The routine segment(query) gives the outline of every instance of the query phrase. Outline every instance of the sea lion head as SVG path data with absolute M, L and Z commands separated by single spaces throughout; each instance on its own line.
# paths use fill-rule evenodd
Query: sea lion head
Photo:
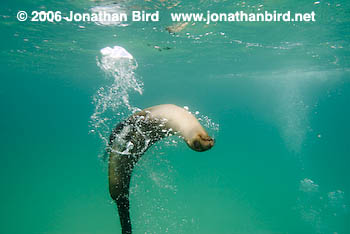
M 199 133 L 189 140 L 186 141 L 189 147 L 194 150 L 200 152 L 208 150 L 214 146 L 214 139 L 209 136 L 208 134 L 204 133 Z

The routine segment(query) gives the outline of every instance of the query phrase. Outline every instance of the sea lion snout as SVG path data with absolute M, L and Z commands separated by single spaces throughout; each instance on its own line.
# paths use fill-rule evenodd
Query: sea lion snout
M 198 134 L 198 136 L 194 139 L 193 140 L 189 145 L 193 150 L 200 152 L 208 150 L 214 146 L 215 141 L 210 136 L 206 135 Z

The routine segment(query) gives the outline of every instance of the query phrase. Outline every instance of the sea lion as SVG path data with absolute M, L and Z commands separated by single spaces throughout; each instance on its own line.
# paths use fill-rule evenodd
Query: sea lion
M 150 107 L 136 113 L 118 124 L 110 136 L 109 159 L 108 173 L 109 181 L 109 191 L 112 198 L 117 204 L 119 216 L 123 234 L 131 234 L 132 232 L 129 210 L 129 187 L 131 175 L 134 166 L 140 158 L 151 145 L 164 137 L 174 134 L 180 135 L 191 149 L 201 152 L 209 149 L 214 145 L 214 141 L 207 133 L 195 117 L 185 109 L 172 104 L 166 104 Z
M 190 22 L 182 22 L 184 23 L 179 23 L 166 27 L 166 30 L 171 34 L 177 33 L 183 30 L 189 23 Z

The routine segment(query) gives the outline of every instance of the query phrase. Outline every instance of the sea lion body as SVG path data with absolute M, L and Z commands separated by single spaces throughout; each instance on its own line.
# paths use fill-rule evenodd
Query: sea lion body
M 116 202 L 117 206 L 123 234 L 131 234 L 132 231 L 129 210 L 129 187 L 132 171 L 136 163 L 149 147 L 157 141 L 171 134 L 178 134 L 183 138 L 189 147 L 196 151 L 204 151 L 210 149 L 214 144 L 214 140 L 210 138 L 204 129 L 193 115 L 183 108 L 170 104 L 164 104 L 147 108 L 134 114 L 127 119 L 118 124 L 110 136 L 109 173 L 109 189 L 112 199 Z

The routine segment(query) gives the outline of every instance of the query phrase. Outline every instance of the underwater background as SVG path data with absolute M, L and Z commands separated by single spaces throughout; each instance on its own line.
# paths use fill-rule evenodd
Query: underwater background
M 350 233 L 350 122 L 350 2 L 345 0 L 325 1 L 299 1 L 283 0 L 238 1 L 208 0 L 186 1 L 175 0 L 165 1 L 97 1 L 3 0 L 0 12 L 0 74 L 1 78 L 0 93 L 1 110 L 0 123 L 0 208 L 0 233 L 45 233 L 49 234 L 68 233 L 121 233 L 116 207 L 109 197 L 105 154 L 105 140 L 113 126 L 136 110 L 159 104 L 170 103 L 188 107 L 199 118 L 217 144 L 210 150 L 202 153 L 191 151 L 182 140 L 175 137 L 165 139 L 150 148 L 135 167 L 131 183 L 131 216 L 134 233 L 317 233 Z M 269 11 L 316 12 L 316 22 L 223 22 L 208 24 L 202 23 L 190 24 L 175 34 L 169 34 L 165 28 L 174 24 L 168 16 L 170 12 L 233 12 L 237 11 L 256 12 L 258 8 Z M 102 6 L 111 11 L 160 10 L 161 22 L 128 22 L 122 25 L 116 24 L 77 22 L 19 22 L 16 18 L 17 11 L 50 10 L 89 12 Z M 102 49 L 121 45 L 133 56 L 132 62 L 127 64 L 105 58 Z

